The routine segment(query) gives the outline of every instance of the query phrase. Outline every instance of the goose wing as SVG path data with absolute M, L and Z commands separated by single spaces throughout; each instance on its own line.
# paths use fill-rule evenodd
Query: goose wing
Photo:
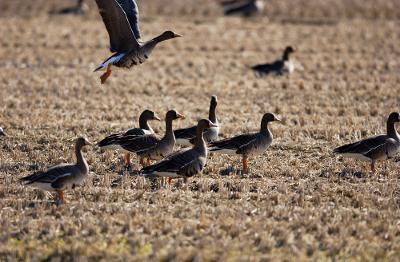
M 75 168 L 77 168 L 73 165 L 67 164 L 61 164 L 48 169 L 47 171 L 35 173 L 26 177 L 21 178 L 20 180 L 26 182 L 27 185 L 30 184 L 37 182 L 40 183 L 52 183 L 59 178 L 69 176 L 75 172 Z
M 197 126 L 191 126 L 193 127 L 179 129 L 175 130 L 174 129 L 174 134 L 176 139 L 191 139 L 195 137 L 196 136 L 196 132 Z
M 335 148 L 333 152 L 339 154 L 351 153 L 364 155 L 369 152 L 373 149 L 378 147 L 386 143 L 388 138 L 388 136 L 384 135 L 380 135 L 378 136 L 377 136 L 366 139 L 353 143 L 348 144 Z
M 124 11 L 126 15 L 134 35 L 137 40 L 141 38 L 140 30 L 139 25 L 139 9 L 135 0 L 116 0 L 120 5 Z
M 155 136 L 156 135 L 150 134 L 148 135 L 138 136 L 132 135 L 134 136 L 123 136 L 119 141 L 120 146 L 124 149 L 131 152 L 139 153 L 143 151 L 145 151 L 155 146 L 159 143 L 160 139 Z
M 193 149 L 185 149 L 171 155 L 157 163 L 153 165 L 144 168 L 140 171 L 146 175 L 153 175 L 159 173 L 174 173 L 178 175 L 185 176 L 191 176 L 201 171 L 205 164 L 205 161 L 201 161 L 201 157 L 197 151 Z
M 255 134 L 245 134 L 222 140 L 213 142 L 210 143 L 210 151 L 217 151 L 222 149 L 237 150 L 244 145 L 245 145 L 253 141 L 257 138 L 257 133 Z
M 123 6 L 128 6 L 129 3 L 124 3 L 131 1 L 123 0 L 96 0 L 97 5 L 101 16 L 108 32 L 110 40 L 110 52 L 119 52 L 124 53 L 139 47 L 139 44 L 136 38 L 129 21 L 127 14 L 119 2 L 123 2 Z M 137 7 L 135 3 L 135 9 L 137 14 Z M 135 11 L 130 11 L 134 13 Z M 138 18 L 136 16 L 136 21 Z

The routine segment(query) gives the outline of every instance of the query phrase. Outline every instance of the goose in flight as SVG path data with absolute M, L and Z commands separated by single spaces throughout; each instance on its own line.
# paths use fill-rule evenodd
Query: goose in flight
M 144 42 L 140 41 L 141 36 L 139 26 L 139 14 L 138 7 L 135 0 L 96 0 L 99 11 L 109 35 L 110 41 L 110 51 L 114 54 L 107 59 L 94 70 L 106 69 L 105 73 L 100 76 L 101 82 L 103 84 L 111 74 L 113 65 L 117 67 L 128 68 L 141 64 L 149 57 L 152 51 L 159 42 L 182 36 L 171 31 L 166 31 L 160 35 L 150 40 Z

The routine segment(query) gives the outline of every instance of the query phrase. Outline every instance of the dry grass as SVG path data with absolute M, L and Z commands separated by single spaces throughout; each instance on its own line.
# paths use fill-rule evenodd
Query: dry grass
M 219 17 L 215 10 L 193 19 L 186 11 L 179 15 L 162 10 L 158 1 L 144 5 L 142 29 L 145 38 L 159 33 L 162 28 L 172 28 L 186 37 L 162 44 L 147 63 L 134 70 L 114 72 L 107 86 L 100 86 L 98 75 L 91 70 L 107 56 L 108 37 L 99 17 L 93 13 L 86 17 L 49 17 L 42 11 L 53 8 L 38 0 L 42 7 L 34 6 L 37 14 L 28 16 L 12 16 L 6 11 L 0 19 L 0 123 L 10 135 L 0 143 L 0 260 L 31 259 L 35 260 L 60 257 L 108 258 L 122 260 L 204 260 L 208 261 L 267 260 L 399 260 L 400 256 L 400 195 L 398 165 L 395 160 L 379 166 L 377 175 L 371 178 L 361 163 L 335 158 L 331 153 L 332 148 L 340 144 L 385 131 L 385 118 L 392 111 L 399 111 L 398 89 L 400 80 L 400 37 L 398 20 L 372 20 L 369 12 L 357 11 L 356 20 L 345 20 L 340 9 L 329 6 L 331 2 L 309 1 L 333 12 L 336 23 L 323 24 L 270 22 L 265 16 L 249 20 Z M 207 115 L 209 97 L 212 93 L 219 96 L 218 111 L 224 137 L 258 128 L 262 113 L 271 111 L 283 118 L 283 125 L 273 124 L 271 128 L 276 139 L 266 154 L 251 161 L 252 176 L 244 179 L 234 175 L 220 176 L 227 167 L 240 167 L 239 157 L 212 155 L 204 173 L 189 180 L 189 184 L 152 191 L 137 177 L 124 175 L 118 154 L 100 154 L 89 148 L 86 153 L 91 171 L 84 187 L 68 193 L 69 204 L 56 207 L 44 193 L 19 185 L 18 178 L 50 165 L 73 160 L 72 147 L 74 138 L 83 133 L 94 142 L 111 132 L 128 128 L 144 108 L 150 108 L 162 115 L 169 107 L 184 112 L 188 120 L 177 122 L 177 126 L 186 126 Z M 297 47 L 296 58 L 305 69 L 289 77 L 255 78 L 248 69 L 249 65 L 275 59 L 287 43 Z M 319 16 L 307 14 L 308 6 L 294 5 L 286 16 L 281 10 L 280 18 L 292 19 L 290 12 L 306 19 Z M 389 17 L 398 17 L 399 8 L 379 9 L 375 12 L 390 13 Z M 351 4 L 358 1 L 338 1 L 339 6 L 349 3 L 348 12 L 355 10 Z M 7 1 L 8 10 L 16 10 L 18 1 Z M 155 123 L 156 132 L 163 132 L 164 125 Z M 293 1 L 280 1 L 284 7 Z M 385 5 L 390 1 L 378 1 Z M 278 1 L 271 1 L 275 7 Z

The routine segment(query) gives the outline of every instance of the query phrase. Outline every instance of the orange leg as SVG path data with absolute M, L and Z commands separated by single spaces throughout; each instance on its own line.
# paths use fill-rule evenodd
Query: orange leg
M 65 203 L 64 192 L 61 190 L 57 190 L 58 196 L 61 203 Z
M 371 169 L 372 173 L 375 173 L 375 161 L 372 161 L 371 164 Z
M 147 166 L 149 166 L 151 165 L 151 161 L 148 157 L 147 160 L 147 164 L 146 162 Z
M 107 69 L 105 73 L 100 76 L 101 82 L 101 84 L 104 84 L 107 79 L 111 74 L 112 70 L 111 69 L 111 64 L 109 64 L 108 66 L 107 64 Z
M 172 183 L 172 178 L 170 177 L 168 177 L 168 184 L 171 185 Z
M 242 160 L 243 168 L 243 174 L 248 174 L 248 161 L 247 156 L 243 156 Z
M 125 165 L 128 166 L 130 165 L 130 153 L 126 153 L 125 156 Z

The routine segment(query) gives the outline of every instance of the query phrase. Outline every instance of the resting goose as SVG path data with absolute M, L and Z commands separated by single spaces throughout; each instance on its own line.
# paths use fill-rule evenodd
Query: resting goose
M 185 117 L 183 115 L 174 110 L 171 110 L 166 113 L 165 123 L 166 121 L 166 129 L 164 137 L 161 139 L 157 138 L 154 134 L 139 136 L 127 136 L 121 137 L 119 143 L 121 147 L 125 150 L 130 152 L 135 153 L 140 157 L 140 164 L 145 165 L 144 159 L 147 159 L 147 164 L 149 164 L 151 160 L 159 160 L 172 153 L 176 142 L 172 127 L 172 121 L 178 119 L 182 119 Z
M 243 170 L 243 174 L 248 174 L 248 158 L 251 156 L 260 155 L 264 153 L 270 145 L 272 143 L 273 137 L 268 127 L 268 123 L 274 121 L 279 121 L 281 120 L 271 113 L 265 113 L 262 119 L 260 131 L 257 133 L 239 135 L 234 137 L 210 143 L 209 148 L 211 152 L 230 154 L 238 154 L 242 155 Z
M 207 143 L 214 141 L 218 139 L 219 129 L 219 125 L 216 114 L 216 109 L 218 101 L 215 95 L 211 97 L 209 112 L 209 120 L 216 126 L 204 130 L 204 138 Z M 192 127 L 174 130 L 174 134 L 176 139 L 176 143 L 181 146 L 191 146 L 194 142 L 196 135 L 197 130 L 197 126 L 192 126 Z
M 81 15 L 85 14 L 88 10 L 88 5 L 86 4 L 84 0 L 77 0 L 76 5 L 77 6 L 69 7 L 65 8 L 58 11 L 57 13 L 63 15 L 70 14 L 77 15 Z
M 120 145 L 121 138 L 128 135 L 131 139 L 132 136 L 140 136 L 150 134 L 154 134 L 153 130 L 147 121 L 156 120 L 161 121 L 161 119 L 157 116 L 155 112 L 148 110 L 144 110 L 141 114 L 139 118 L 139 128 L 133 128 L 128 130 L 123 133 L 118 133 L 112 134 L 108 136 L 96 144 L 97 149 L 98 148 L 116 150 L 122 150 L 122 147 Z M 127 165 L 131 164 L 130 163 L 130 153 L 126 151 L 125 160 Z
M 102 85 L 111 74 L 112 65 L 123 68 L 129 68 L 142 63 L 147 60 L 155 46 L 159 43 L 163 41 L 181 36 L 171 31 L 166 31 L 160 35 L 148 41 L 144 42 L 140 41 L 141 36 L 139 28 L 139 19 L 138 8 L 135 0 L 96 0 L 97 5 L 101 16 L 108 32 L 110 40 L 110 51 L 114 54 L 106 60 L 94 70 L 95 72 L 106 67 L 106 72 L 100 77 Z
M 7 136 L 7 135 L 3 129 L 4 128 L 0 127 L 0 136 Z
M 342 156 L 351 157 L 357 159 L 371 162 L 371 171 L 375 173 L 375 162 L 378 160 L 386 160 L 392 158 L 399 151 L 400 147 L 400 137 L 395 127 L 395 123 L 400 122 L 400 116 L 398 112 L 392 112 L 389 116 L 387 120 L 387 134 L 383 135 L 380 135 L 362 140 L 357 142 L 341 146 L 335 149 L 334 148 L 334 153 L 344 155 Z
M 224 8 L 224 14 L 227 15 L 237 15 L 235 14 L 246 16 L 251 16 L 261 12 L 264 8 L 264 2 L 261 0 L 246 0 L 244 1 L 231 0 L 227 1 L 224 1 L 221 3 Z
M 146 177 L 168 177 L 169 179 L 176 178 L 187 178 L 195 175 L 202 171 L 206 164 L 208 151 L 204 137 L 204 130 L 208 128 L 216 127 L 217 126 L 207 119 L 203 119 L 198 122 L 196 129 L 196 135 L 194 145 L 191 149 L 184 149 L 168 156 L 164 159 L 157 163 L 153 165 L 145 167 L 140 172 Z
M 287 46 L 289 47 L 286 47 L 283 53 L 282 59 L 269 64 L 270 63 L 264 64 L 259 64 L 252 67 L 252 71 L 253 69 L 259 76 L 266 75 L 273 73 L 277 75 L 282 75 L 286 73 L 291 73 L 293 72 L 295 68 L 294 64 L 292 60 L 290 60 L 290 54 L 294 52 L 295 51 L 291 46 Z
M 81 151 L 83 147 L 87 145 L 91 145 L 89 141 L 85 138 L 81 137 L 76 140 L 75 149 L 76 158 L 77 160 L 76 164 L 61 164 L 54 166 L 43 172 L 39 172 L 20 179 L 22 181 L 27 185 L 40 189 L 47 191 L 54 191 L 58 193 L 59 199 L 61 202 L 65 202 L 64 195 L 64 190 L 68 189 L 73 188 L 78 185 L 81 185 L 87 176 L 89 169 L 87 162 L 83 156 Z

